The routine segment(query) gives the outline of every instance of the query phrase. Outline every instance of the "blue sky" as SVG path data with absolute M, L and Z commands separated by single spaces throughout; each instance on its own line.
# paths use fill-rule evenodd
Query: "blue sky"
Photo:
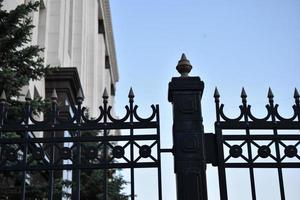
M 265 112 L 264 105 L 268 102 L 266 98 L 268 87 L 271 86 L 275 96 L 276 103 L 280 104 L 280 110 L 285 117 L 292 113 L 291 107 L 293 103 L 293 91 L 296 86 L 300 91 L 300 0 L 172 0 L 129 0 L 125 1 L 110 0 L 120 79 L 117 88 L 117 112 L 122 115 L 124 106 L 127 102 L 127 95 L 130 87 L 132 86 L 136 95 L 136 101 L 142 110 L 142 116 L 150 112 L 150 104 L 160 104 L 162 147 L 171 147 L 172 115 L 171 105 L 167 100 L 167 91 L 168 83 L 173 76 L 179 76 L 175 68 L 181 53 L 185 52 L 193 67 L 191 76 L 200 76 L 205 83 L 205 88 L 202 102 L 205 132 L 214 132 L 215 111 L 213 96 L 214 86 L 218 87 L 221 95 L 221 99 L 229 116 L 235 116 L 238 112 L 238 106 L 241 101 L 239 97 L 242 86 L 247 90 L 249 102 L 258 116 L 263 116 Z M 164 200 L 175 200 L 175 190 L 172 160 L 172 156 L 163 156 Z M 218 199 L 216 169 L 208 167 L 208 182 L 211 199 Z M 290 192 L 288 200 L 296 200 L 300 194 L 295 187 L 294 181 L 296 177 L 300 178 L 300 170 L 286 171 L 288 179 L 288 190 L 296 189 L 297 193 Z M 151 197 L 153 185 L 145 187 L 143 182 L 143 187 L 139 187 L 137 200 L 156 199 L 155 195 Z M 266 172 L 256 172 L 265 174 L 265 180 L 258 180 L 258 184 L 273 183 L 272 173 L 268 176 Z M 240 199 L 247 200 L 247 197 L 237 196 L 247 192 L 247 183 L 235 197 L 231 196 L 230 200 Z M 143 181 L 148 175 L 142 172 L 138 178 Z M 279 199 L 275 193 L 272 199 Z M 270 186 L 270 193 L 274 188 Z M 235 179 L 240 178 L 233 175 Z

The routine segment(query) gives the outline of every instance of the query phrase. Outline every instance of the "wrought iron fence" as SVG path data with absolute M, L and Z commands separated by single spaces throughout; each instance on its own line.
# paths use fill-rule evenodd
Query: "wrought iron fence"
M 282 117 L 278 111 L 279 104 L 274 104 L 274 96 L 270 88 L 268 92 L 268 98 L 269 102 L 266 106 L 267 113 L 265 117 L 261 118 L 256 118 L 251 111 L 251 105 L 247 105 L 247 94 L 243 88 L 241 95 L 242 103 L 239 116 L 234 119 L 228 118 L 224 112 L 224 104 L 220 104 L 220 95 L 216 88 L 214 96 L 216 104 L 216 116 L 217 120 L 215 124 L 216 138 L 218 153 L 218 165 L 220 192 L 221 200 L 227 200 L 228 196 L 227 191 L 226 168 L 245 168 L 249 169 L 252 200 L 256 200 L 257 196 L 254 171 L 255 168 L 277 168 L 280 192 L 280 196 L 282 200 L 286 199 L 283 175 L 282 169 L 287 168 L 300 168 L 300 158 L 298 151 L 300 144 L 300 132 L 292 132 L 286 133 L 285 130 L 300 130 L 300 113 L 299 94 L 296 88 L 294 93 L 295 103 L 292 107 L 293 109 L 293 115 L 289 118 Z M 268 129 L 272 134 L 264 132 Z
M 129 100 L 129 104 L 125 107 L 126 112 L 123 118 L 115 118 L 111 112 L 112 108 L 108 103 L 109 97 L 105 89 L 103 96 L 103 104 L 99 108 L 100 115 L 94 119 L 89 119 L 85 113 L 87 109 L 82 106 L 83 100 L 83 96 L 80 89 L 77 96 L 77 105 L 74 106 L 73 115 L 68 119 L 60 115 L 56 91 L 54 90 L 51 97 L 51 109 L 49 113 L 44 113 L 44 119 L 38 120 L 31 106 L 31 101 L 30 92 L 27 93 L 24 111 L 18 119 L 11 120 L 8 116 L 9 112 L 9 106 L 6 101 L 5 93 L 3 92 L 0 99 L 0 173 L 5 173 L 14 171 L 21 172 L 20 185 L 20 189 L 15 191 L 20 191 L 20 199 L 28 199 L 26 188 L 31 188 L 30 177 L 27 176 L 32 172 L 36 171 L 44 173 L 48 180 L 48 199 L 53 199 L 53 195 L 55 188 L 55 175 L 58 170 L 72 170 L 73 182 L 76 188 L 73 191 L 72 198 L 76 199 L 80 199 L 80 176 L 81 170 L 90 170 L 102 169 L 104 178 L 103 189 L 103 200 L 107 199 L 108 187 L 107 179 L 109 169 L 122 169 L 126 168 L 130 169 L 130 175 L 131 199 L 135 199 L 135 168 L 156 168 L 158 176 L 158 199 L 161 199 L 161 176 L 159 110 L 158 105 L 152 105 L 152 114 L 147 118 L 143 118 L 138 115 L 138 106 L 134 104 L 134 94 L 131 88 L 128 96 Z M 114 134 L 109 130 L 123 130 L 125 129 L 130 132 L 126 135 Z M 149 130 L 149 134 L 139 134 L 140 129 L 145 129 Z M 147 144 L 142 143 L 147 140 Z M 94 134 L 90 134 L 91 130 Z

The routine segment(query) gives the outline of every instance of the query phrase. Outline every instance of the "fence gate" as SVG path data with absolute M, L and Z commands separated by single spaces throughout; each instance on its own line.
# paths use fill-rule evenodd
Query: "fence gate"
M 220 193 L 222 200 L 228 200 L 226 176 L 225 168 L 244 168 L 249 169 L 250 182 L 251 188 L 251 195 L 253 200 L 257 199 L 254 171 L 255 168 L 273 168 L 277 169 L 280 193 L 281 200 L 286 200 L 283 173 L 283 168 L 300 168 L 300 157 L 298 151 L 300 144 L 300 108 L 298 91 L 296 89 L 294 94 L 295 102 L 293 106 L 293 115 L 287 119 L 282 117 L 278 111 L 278 104 L 274 105 L 273 94 L 270 88 L 268 94 L 269 103 L 266 107 L 267 111 L 267 115 L 263 118 L 259 119 L 252 115 L 251 110 L 251 106 L 247 104 L 247 94 L 243 88 L 241 95 L 242 103 L 240 107 L 240 115 L 235 119 L 231 119 L 226 116 L 223 111 L 224 105 L 219 102 L 220 95 L 217 89 L 215 91 L 216 112 L 217 120 L 215 124 L 216 138 L 218 157 L 218 165 Z
M 102 179 L 98 186 L 102 192 L 96 199 L 110 200 L 110 179 L 114 169 L 130 169 L 130 200 L 135 200 L 135 168 L 157 168 L 157 199 L 162 200 L 161 171 L 161 152 L 173 152 L 176 179 L 177 195 L 177 200 L 208 200 L 207 190 L 206 171 L 207 164 L 211 164 L 218 168 L 220 195 L 220 200 L 228 200 L 228 195 L 226 173 L 227 168 L 245 168 L 249 170 L 252 200 L 257 199 L 254 169 L 259 168 L 277 168 L 280 193 L 282 200 L 286 199 L 282 168 L 300 168 L 299 156 L 300 138 L 300 96 L 296 89 L 294 95 L 295 103 L 293 107 L 294 113 L 288 120 L 278 113 L 278 105 L 274 104 L 273 95 L 270 88 L 268 95 L 267 116 L 261 119 L 256 118 L 251 112 L 251 106 L 247 104 L 247 95 L 243 88 L 241 96 L 242 102 L 240 115 L 235 119 L 228 118 L 223 111 L 224 105 L 220 103 L 220 96 L 217 88 L 215 92 L 216 114 L 215 133 L 204 133 L 201 100 L 204 89 L 204 82 L 198 77 L 192 77 L 188 76 L 192 66 L 183 53 L 176 68 L 182 76 L 172 78 L 169 87 L 168 100 L 173 104 L 173 149 L 160 149 L 159 107 L 152 105 L 152 114 L 147 118 L 141 118 L 138 114 L 138 107 L 134 102 L 134 95 L 132 90 L 128 93 L 129 103 L 125 108 L 126 112 L 124 117 L 119 119 L 113 117 L 111 113 L 113 109 L 108 102 L 109 97 L 105 90 L 103 96 L 103 103 L 99 108 L 100 115 L 95 119 L 89 119 L 86 114 L 86 108 L 82 107 L 83 97 L 81 90 L 77 93 L 76 104 L 69 112 L 69 118 L 63 115 L 58 104 L 56 90 L 54 89 L 51 98 L 51 108 L 42 117 L 37 115 L 32 107 L 30 94 L 26 94 L 26 102 L 22 113 L 17 113 L 9 107 L 4 91 L 0 98 L 0 187 L 5 183 L 5 189 L 1 188 L 0 199 L 7 199 L 8 195 L 12 195 L 14 199 L 63 199 L 63 195 L 68 194 L 71 199 L 82 200 L 82 173 L 90 173 L 94 170 L 101 170 Z M 296 130 L 298 133 L 287 134 L 285 130 Z M 147 128 L 148 135 L 139 131 Z M 120 134 L 120 130 L 127 130 L 127 134 Z
M 10 110 L 6 102 L 5 93 L 2 93 L 0 105 L 0 163 L 1 183 L 7 177 L 14 181 L 11 188 L 8 184 L 0 193 L 0 199 L 47 199 L 65 199 L 63 193 L 69 194 L 70 199 L 81 199 L 81 175 L 83 171 L 102 170 L 103 182 L 92 187 L 101 187 L 102 195 L 94 198 L 105 200 L 109 199 L 109 178 L 111 169 L 130 169 L 130 175 L 131 199 L 135 199 L 135 168 L 157 168 L 157 183 L 158 191 L 157 198 L 161 200 L 161 175 L 159 117 L 159 107 L 152 105 L 152 115 L 148 118 L 142 118 L 137 114 L 138 106 L 134 104 L 134 93 L 130 89 L 129 96 L 129 105 L 125 107 L 126 113 L 124 117 L 120 119 L 114 118 L 111 113 L 112 107 L 108 105 L 108 96 L 105 90 L 103 96 L 103 105 L 99 106 L 100 114 L 97 119 L 89 119 L 85 114 L 86 108 L 81 106 L 83 99 L 81 91 L 77 96 L 77 105 L 71 118 L 67 119 L 60 115 L 57 103 L 57 95 L 54 89 L 51 99 L 52 104 L 50 113 L 46 114 L 44 121 L 38 121 L 30 104 L 31 98 L 28 92 L 24 112 L 16 119 L 10 120 Z M 71 175 L 71 187 L 63 188 L 62 180 L 56 185 L 57 177 L 61 178 Z M 129 131 L 128 135 L 121 135 L 117 132 L 125 129 Z M 148 129 L 150 134 L 140 134 L 139 129 Z M 65 174 L 66 170 L 72 170 L 71 174 Z M 41 186 L 47 180 L 46 187 Z M 65 182 L 69 178 L 64 178 Z

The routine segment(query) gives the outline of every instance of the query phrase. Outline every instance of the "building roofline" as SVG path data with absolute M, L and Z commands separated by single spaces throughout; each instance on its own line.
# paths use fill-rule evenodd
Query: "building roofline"
M 107 44 L 108 52 L 110 58 L 112 81 L 114 85 L 119 79 L 119 75 L 116 57 L 115 43 L 114 42 L 113 31 L 111 15 L 109 0 L 103 0 L 103 11 L 104 23 L 107 40 Z

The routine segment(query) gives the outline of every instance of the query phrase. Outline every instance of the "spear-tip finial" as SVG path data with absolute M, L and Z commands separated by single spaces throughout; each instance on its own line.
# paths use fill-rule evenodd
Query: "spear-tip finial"
M 247 98 L 247 94 L 244 88 L 245 87 L 242 87 L 241 98 Z
M 34 94 L 33 92 L 34 99 L 40 99 L 41 97 L 36 86 L 34 86 Z
M 26 102 L 27 101 L 30 101 L 32 99 L 31 96 L 30 90 L 29 88 L 25 97 Z
M 5 102 L 7 100 L 5 91 L 3 90 L 0 97 L 0 102 Z
M 191 65 L 189 60 L 187 59 L 185 54 L 183 53 L 180 60 L 179 60 L 177 65 L 176 67 L 177 71 L 181 74 L 181 77 L 188 77 L 188 75 L 192 68 L 192 65 Z
M 108 95 L 107 89 L 105 87 L 104 90 L 102 97 L 104 99 L 108 99 L 109 96 Z
M 78 102 L 82 102 L 84 98 L 82 91 L 82 90 L 80 87 L 77 92 L 77 94 L 76 98 Z
M 218 90 L 216 86 L 214 92 L 214 98 L 216 98 L 216 99 L 220 98 L 220 95 Z
M 135 96 L 132 88 L 131 86 L 129 92 L 128 97 L 131 99 L 133 99 Z
M 273 99 L 274 97 L 274 95 L 270 86 L 268 90 L 268 95 L 266 96 L 270 99 Z
M 51 99 L 53 102 L 56 102 L 58 98 L 57 93 L 55 87 L 52 92 Z
M 295 88 L 294 93 L 294 97 L 295 99 L 299 99 L 300 97 L 299 93 L 297 89 L 298 88 Z

